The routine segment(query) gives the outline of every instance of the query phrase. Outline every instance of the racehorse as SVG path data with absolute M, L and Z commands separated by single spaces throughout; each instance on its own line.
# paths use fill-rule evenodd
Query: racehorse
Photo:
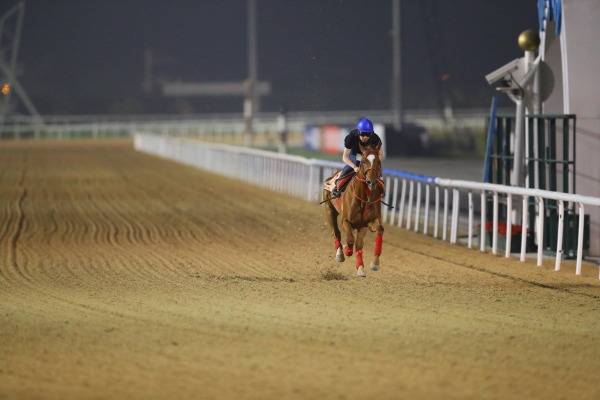
M 336 261 L 341 262 L 345 261 L 344 252 L 341 242 L 341 234 L 338 225 L 338 216 L 341 215 L 341 223 L 346 236 L 346 244 L 345 252 L 346 256 L 352 256 L 354 247 L 356 245 L 356 267 L 358 276 L 366 277 L 362 255 L 363 243 L 367 230 L 376 232 L 374 253 L 374 257 L 370 267 L 374 271 L 379 270 L 379 260 L 382 250 L 382 237 L 384 230 L 381 221 L 381 204 L 384 193 L 384 187 L 382 178 L 382 169 L 379 154 L 380 145 L 365 147 L 360 144 L 362 155 L 358 171 L 338 198 L 334 198 L 332 193 L 328 189 L 323 189 L 323 199 L 325 204 L 327 219 L 333 231 L 336 255 Z M 326 180 L 326 182 L 331 181 L 338 173 Z M 352 234 L 356 229 L 356 237 Z

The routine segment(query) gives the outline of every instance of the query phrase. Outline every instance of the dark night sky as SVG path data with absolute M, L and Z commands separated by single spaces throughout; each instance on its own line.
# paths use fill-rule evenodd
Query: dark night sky
M 166 61 L 156 68 L 156 74 L 173 79 L 200 81 L 223 80 L 243 80 L 247 75 L 246 0 L 27 0 L 19 60 L 21 71 L 20 80 L 42 114 L 61 113 L 65 114 L 123 112 L 176 112 L 182 110 L 182 100 L 166 99 L 157 92 L 147 96 L 141 89 L 144 50 L 149 47 Z M 391 0 L 257 0 L 259 79 L 271 81 L 273 92 L 263 103 L 265 111 L 275 111 L 283 103 L 292 110 L 381 109 L 389 108 L 392 71 L 391 46 Z M 537 29 L 536 0 L 430 0 L 402 1 L 402 11 L 404 104 L 408 108 L 437 107 L 441 100 L 440 75 L 447 72 L 451 78 L 446 84 L 454 104 L 459 107 L 487 107 L 494 92 L 484 80 L 484 75 L 523 54 L 517 45 L 517 36 L 525 29 Z M 242 111 L 242 99 L 212 99 L 186 99 L 184 110 L 195 112 Z M 2 13 L 17 1 L 3 0 L 0 9 Z

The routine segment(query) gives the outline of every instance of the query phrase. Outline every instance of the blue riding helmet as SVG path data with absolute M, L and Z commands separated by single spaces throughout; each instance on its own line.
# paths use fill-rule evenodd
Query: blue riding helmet
M 356 127 L 360 132 L 368 133 L 372 133 L 374 132 L 373 127 L 373 125 L 371 121 L 367 119 L 361 119 L 358 123 Z

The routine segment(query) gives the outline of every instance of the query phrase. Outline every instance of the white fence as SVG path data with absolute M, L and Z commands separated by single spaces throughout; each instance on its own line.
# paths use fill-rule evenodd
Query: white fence
M 174 135 L 201 136 L 205 138 L 218 138 L 220 142 L 229 142 L 242 136 L 246 130 L 246 122 L 241 112 L 235 113 L 201 114 L 191 115 L 117 115 L 43 116 L 39 117 L 23 116 L 0 116 L 0 139 L 44 139 L 95 138 L 130 136 L 135 131 L 150 132 L 165 135 Z M 489 109 L 455 109 L 451 121 L 446 120 L 438 110 L 404 110 L 404 120 L 428 128 L 444 128 L 450 121 L 454 127 L 461 128 L 484 129 Z M 340 124 L 355 125 L 358 115 L 365 113 L 356 111 L 322 111 L 310 112 L 289 112 L 287 116 L 288 132 L 302 133 L 306 125 Z M 279 112 L 265 112 L 256 116 L 253 122 L 255 132 L 259 134 L 279 132 Z M 395 116 L 391 110 L 369 110 L 368 114 L 369 118 L 382 124 L 392 124 Z
M 95 139 L 119 137 L 130 137 L 133 132 L 141 131 L 170 136 L 197 136 L 207 140 L 213 140 L 221 142 L 244 142 L 244 134 L 246 130 L 246 123 L 242 116 L 237 114 L 208 114 L 195 116 L 132 116 L 128 117 L 108 116 L 54 116 L 39 118 L 25 117 L 21 116 L 7 117 L 0 121 L 0 139 L 64 139 L 91 138 Z M 277 114 L 271 113 L 255 120 L 253 126 L 256 134 L 261 135 L 279 132 Z M 288 122 L 288 130 L 295 132 L 303 132 L 304 126 L 302 121 Z
M 433 236 L 454 243 L 458 242 L 460 211 L 460 193 L 466 191 L 468 200 L 467 234 L 467 246 L 473 248 L 475 237 L 479 237 L 479 247 L 482 252 L 486 249 L 486 201 L 490 196 L 493 202 L 492 223 L 492 254 L 498 254 L 498 232 L 500 208 L 505 207 L 507 217 L 505 256 L 511 257 L 512 222 L 520 215 L 519 221 L 524 233 L 528 228 L 529 197 L 537 200 L 537 220 L 535 228 L 538 243 L 542 243 L 544 231 L 544 200 L 556 200 L 559 205 L 558 233 L 555 266 L 559 271 L 563 253 L 562 242 L 566 201 L 578 206 L 579 220 L 576 274 L 581 274 L 584 234 L 584 211 L 586 206 L 600 207 L 600 198 L 491 184 L 428 177 L 384 169 L 384 178 L 387 188 L 385 202 L 392 205 L 393 209 L 383 206 L 383 222 L 428 234 L 431 227 Z M 331 162 L 220 144 L 211 144 L 189 139 L 159 136 L 154 134 L 138 133 L 133 136 L 135 149 L 267 188 L 276 191 L 315 202 L 321 200 L 322 184 L 324 179 L 343 166 L 341 162 Z M 480 226 L 479 234 L 476 234 L 474 193 L 478 193 L 480 198 L 479 218 Z M 526 235 L 521 235 L 520 260 L 525 261 Z M 537 256 L 538 267 L 542 264 L 543 248 L 539 244 Z M 516 196 L 521 199 L 522 207 L 513 207 L 513 199 Z M 501 194 L 506 197 L 506 205 L 501 205 L 499 199 Z
M 134 149 L 194 166 L 214 173 L 241 180 L 283 193 L 311 201 L 315 201 L 319 197 L 322 180 L 322 171 L 327 170 L 332 171 L 340 167 L 342 163 L 336 163 L 307 159 L 302 157 L 249 148 L 233 146 L 223 144 L 207 143 L 191 139 L 159 136 L 158 134 L 134 134 Z

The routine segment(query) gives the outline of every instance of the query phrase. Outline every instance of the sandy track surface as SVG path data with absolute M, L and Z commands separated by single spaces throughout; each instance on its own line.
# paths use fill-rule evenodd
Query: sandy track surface
M 585 265 L 583 277 L 574 276 L 573 265 L 565 262 L 563 271 L 553 272 L 551 261 L 541 268 L 454 245 L 388 226 L 385 233 L 381 269 L 364 279 L 354 277 L 354 257 L 341 264 L 334 261 L 333 245 L 322 207 L 133 151 L 130 141 L 79 142 L 0 143 L 0 399 L 377 399 L 490 398 L 591 399 L 600 397 L 600 286 L 597 269 Z M 374 236 L 368 234 L 365 254 L 372 253 Z

